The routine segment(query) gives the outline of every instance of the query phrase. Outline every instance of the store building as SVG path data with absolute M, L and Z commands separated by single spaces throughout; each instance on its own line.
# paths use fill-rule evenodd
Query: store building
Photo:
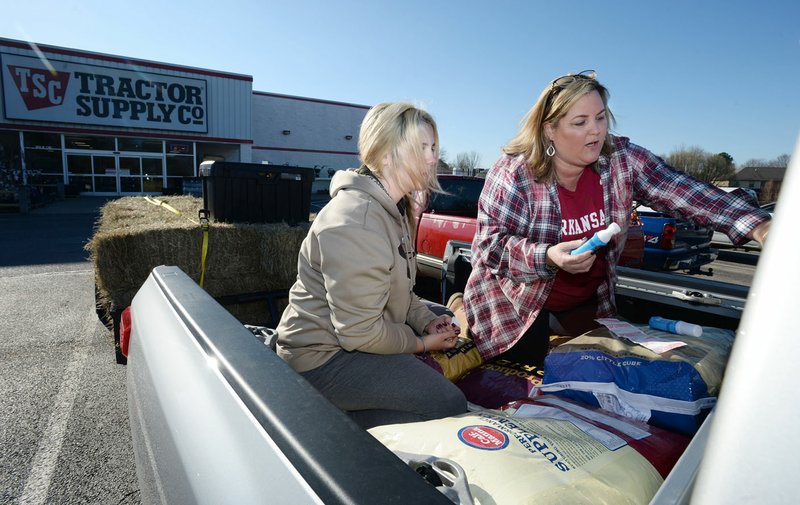
M 267 162 L 271 164 L 313 167 L 319 169 L 322 177 L 329 176 L 328 171 L 356 166 L 358 162 L 357 142 L 360 125 L 369 107 L 353 104 L 254 91 L 252 100 L 253 122 L 253 135 L 252 158 L 254 162 Z
M 23 185 L 41 193 L 64 187 L 67 193 L 110 195 L 180 192 L 186 179 L 195 177 L 200 163 L 208 159 L 312 167 L 325 171 L 357 165 L 357 132 L 368 106 L 253 91 L 251 76 L 134 59 L 0 38 L 2 93 L 0 104 L 0 191 Z

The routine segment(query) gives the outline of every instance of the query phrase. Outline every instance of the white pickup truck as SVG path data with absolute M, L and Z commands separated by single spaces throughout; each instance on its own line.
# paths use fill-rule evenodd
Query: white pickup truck
M 130 311 L 128 369 L 129 410 L 143 503 L 208 503 L 366 504 L 451 503 L 458 500 L 422 479 L 418 473 L 332 405 L 220 305 L 176 267 L 156 267 L 135 297 Z M 664 273 L 622 269 L 616 295 L 622 316 L 640 321 L 655 313 L 715 326 L 738 330 L 719 400 L 651 502 L 655 504 L 797 503 L 800 444 L 797 360 L 800 355 L 800 304 L 800 267 L 796 216 L 800 216 L 800 151 L 798 147 L 785 180 L 769 236 L 749 290 L 706 279 L 695 279 Z M 445 262 L 457 260 L 453 247 Z

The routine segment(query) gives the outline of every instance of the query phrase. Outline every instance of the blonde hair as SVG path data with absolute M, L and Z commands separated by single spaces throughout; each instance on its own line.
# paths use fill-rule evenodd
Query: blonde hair
M 550 144 L 544 132 L 545 123 L 557 127 L 559 122 L 579 99 L 593 91 L 598 92 L 605 107 L 610 131 L 615 122 L 614 117 L 608 107 L 609 91 L 594 78 L 577 76 L 574 80 L 562 86 L 555 84 L 564 77 L 556 78 L 543 90 L 534 106 L 524 116 L 518 133 L 503 149 L 504 153 L 510 155 L 523 155 L 529 170 L 536 180 L 543 181 L 551 180 L 553 175 L 552 160 L 545 152 Z M 607 134 L 601 153 L 608 156 L 612 150 L 610 136 Z
M 439 138 L 435 121 L 429 113 L 409 103 L 395 102 L 379 103 L 370 109 L 361 124 L 358 147 L 361 160 L 374 174 L 391 181 L 393 185 L 403 189 L 406 194 L 404 198 L 411 211 L 409 215 L 414 216 L 420 201 L 427 198 L 413 198 L 411 191 L 420 191 L 426 195 L 431 192 L 442 192 L 436 176 L 436 164 L 430 166 L 425 160 L 423 149 L 422 125 L 429 124 L 433 132 L 436 156 L 438 160 Z M 405 187 L 404 179 L 411 182 L 412 187 Z M 388 154 L 389 164 L 383 164 Z

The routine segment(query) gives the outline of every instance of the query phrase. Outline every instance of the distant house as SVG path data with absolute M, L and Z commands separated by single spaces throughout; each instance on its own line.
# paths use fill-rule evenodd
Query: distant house
M 759 196 L 759 201 L 763 203 L 775 201 L 779 192 L 786 171 L 786 167 L 762 166 L 764 167 L 745 167 L 738 171 L 730 182 L 730 186 L 750 188 L 756 191 Z

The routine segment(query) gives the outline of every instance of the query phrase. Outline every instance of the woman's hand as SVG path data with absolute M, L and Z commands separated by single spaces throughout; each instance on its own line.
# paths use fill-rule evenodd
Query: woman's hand
M 548 265 L 556 266 L 560 269 L 572 274 L 588 272 L 597 256 L 591 251 L 571 256 L 570 252 L 580 246 L 585 241 L 581 239 L 579 240 L 569 241 L 556 244 L 548 248 L 547 255 Z
M 457 342 L 457 338 L 460 333 L 460 329 L 452 320 L 450 316 L 445 314 L 438 317 L 429 323 L 425 328 L 423 336 L 419 339 L 416 352 L 423 352 L 449 349 L 454 347 Z
M 766 221 L 757 226 L 751 233 L 749 237 L 759 242 L 759 244 L 763 247 L 765 243 L 768 233 L 769 227 L 772 220 Z

